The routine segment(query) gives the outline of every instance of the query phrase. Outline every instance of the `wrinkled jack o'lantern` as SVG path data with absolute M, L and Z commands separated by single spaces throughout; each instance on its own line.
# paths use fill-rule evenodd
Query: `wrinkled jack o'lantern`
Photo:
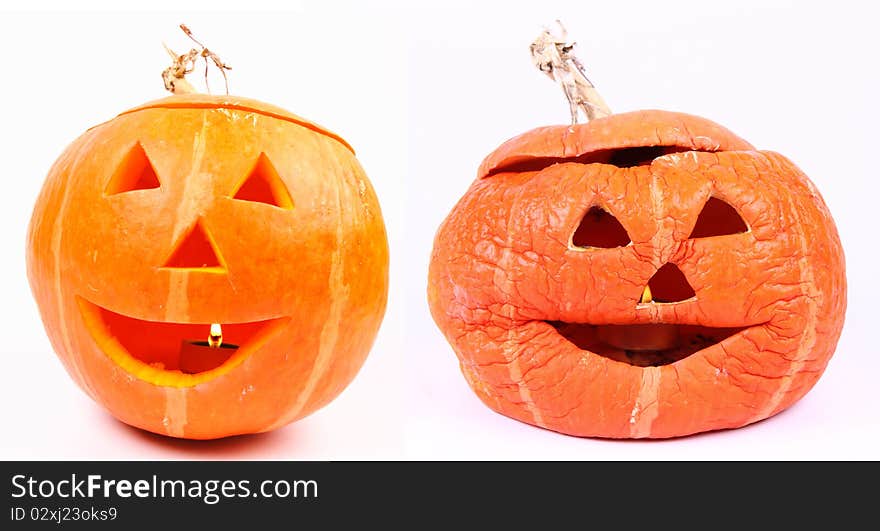
M 51 169 L 35 207 L 28 237 L 28 274 L 51 344 L 75 380 L 88 394 L 123 422 L 160 434 L 200 439 L 271 430 L 304 416 L 332 400 L 349 383 L 363 363 L 378 330 L 386 305 L 388 252 L 382 216 L 373 191 L 350 146 L 337 135 L 277 107 L 239 97 L 180 94 L 137 107 L 87 131 L 66 150 Z
M 715 123 L 694 116 L 662 111 L 644 111 L 599 117 L 583 125 L 543 127 L 511 139 L 483 160 L 476 180 L 437 232 L 430 267 L 428 296 L 433 317 L 457 353 L 465 378 L 482 401 L 496 411 L 525 422 L 572 435 L 623 438 L 670 437 L 749 424 L 780 412 L 802 397 L 817 381 L 832 354 L 842 328 L 845 304 L 844 258 L 835 225 L 817 190 L 800 170 L 778 153 L 760 151 Z

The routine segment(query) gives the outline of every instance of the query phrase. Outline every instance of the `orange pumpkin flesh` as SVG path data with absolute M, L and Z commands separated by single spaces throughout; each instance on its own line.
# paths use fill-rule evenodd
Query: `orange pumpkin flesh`
M 524 422 L 572 435 L 621 438 L 668 437 L 746 425 L 780 412 L 802 397 L 817 381 L 832 354 L 843 325 L 846 286 L 843 253 L 832 218 L 813 184 L 789 161 L 777 153 L 759 151 L 718 125 L 696 116 L 658 111 L 641 111 L 602 118 L 583 125 L 539 128 L 509 140 L 484 160 L 476 180 L 439 229 L 431 259 L 428 296 L 433 317 L 459 357 L 463 374 L 480 399 L 494 410 Z
M 88 131 L 67 148 L 51 170 L 36 205 L 30 227 L 27 253 L 29 279 L 52 345 L 76 382 L 121 421 L 159 434 L 200 439 L 271 430 L 301 418 L 332 400 L 352 380 L 368 353 L 384 314 L 387 295 L 388 248 L 383 221 L 374 192 L 350 147 L 343 139 L 282 109 L 241 97 L 180 94 L 130 110 Z M 222 348 L 206 346 L 211 323 L 222 325 Z

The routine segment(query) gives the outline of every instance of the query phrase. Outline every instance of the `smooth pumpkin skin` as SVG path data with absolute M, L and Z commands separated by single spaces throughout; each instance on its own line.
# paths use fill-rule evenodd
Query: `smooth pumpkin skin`
M 333 400 L 354 377 L 372 346 L 386 308 L 388 284 L 388 245 L 380 208 L 372 187 L 348 144 L 336 135 L 279 108 L 256 101 L 232 96 L 188 95 L 168 97 L 131 110 L 89 130 L 71 144 L 52 167 L 35 206 L 27 241 L 28 277 L 46 329 L 56 353 L 79 386 L 122 422 L 157 433 L 196 440 L 272 430 L 305 416 Z M 234 369 L 196 384 L 158 385 L 151 381 L 156 372 L 145 365 L 126 371 L 100 347 L 86 327 L 78 300 L 83 299 L 112 311 L 142 320 L 188 323 L 232 323 L 281 318 L 279 327 Z M 198 222 L 209 231 L 226 264 L 226 274 L 161 267 L 183 234 Z M 291 210 L 230 197 L 262 153 L 271 161 L 294 202 Z M 104 196 L 104 191 L 113 172 L 135 143 L 140 141 L 161 183 L 161 187 Z
M 816 383 L 833 353 L 843 325 L 846 301 L 844 256 L 834 222 L 817 189 L 795 165 L 777 153 L 757 150 L 722 127 L 697 116 L 660 111 L 641 111 L 602 118 L 583 125 L 538 128 L 506 142 L 482 162 L 478 177 L 438 230 L 430 263 L 428 297 L 431 314 L 458 356 L 464 376 L 479 398 L 493 410 L 524 422 L 571 435 L 616 438 L 663 438 L 746 425 L 776 414 L 796 402 Z M 739 334 L 674 363 L 644 368 L 610 359 L 579 348 L 561 336 L 548 321 L 601 324 L 674 323 L 721 327 L 753 326 Z M 632 245 L 609 249 L 573 250 L 569 239 L 586 211 L 597 203 L 612 213 L 628 231 Z M 602 163 L 560 162 L 529 172 L 530 161 L 572 158 L 607 149 L 652 145 L 677 146 L 695 151 L 665 155 L 644 166 L 620 167 Z M 746 233 L 689 240 L 698 215 L 710 195 L 733 205 L 750 227 Z M 638 305 L 639 298 L 650 277 L 668 261 L 679 267 L 696 293 L 696 299 L 672 304 Z

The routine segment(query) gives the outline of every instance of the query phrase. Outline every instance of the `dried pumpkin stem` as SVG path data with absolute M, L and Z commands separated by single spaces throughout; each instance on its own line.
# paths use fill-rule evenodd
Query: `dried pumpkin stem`
M 185 79 L 185 75 L 191 71 L 191 66 L 188 66 L 188 59 L 187 55 L 178 55 L 163 43 L 165 49 L 171 57 L 173 64 L 162 72 L 163 81 L 166 89 L 174 94 L 181 94 L 194 93 L 199 92 Z
M 530 51 L 533 62 L 538 69 L 545 73 L 553 80 L 559 83 L 569 103 L 572 125 L 577 124 L 579 110 L 584 113 L 588 121 L 612 114 L 607 105 L 599 94 L 592 82 L 587 78 L 583 65 L 573 54 L 575 42 L 568 42 L 567 30 L 558 19 L 560 34 L 556 35 L 546 28 L 530 45 Z
M 183 94 L 199 92 L 184 77 L 194 70 L 197 62 L 200 58 L 205 60 L 205 81 L 206 87 L 210 93 L 208 82 L 208 70 L 212 62 L 220 71 L 224 78 L 226 93 L 229 94 L 226 70 L 231 70 L 231 67 L 224 63 L 217 54 L 209 50 L 196 39 L 189 28 L 185 24 L 180 24 L 180 29 L 193 41 L 200 47 L 190 49 L 187 53 L 179 55 L 163 43 L 165 49 L 171 58 L 173 64 L 162 72 L 163 81 L 166 89 L 174 94 Z

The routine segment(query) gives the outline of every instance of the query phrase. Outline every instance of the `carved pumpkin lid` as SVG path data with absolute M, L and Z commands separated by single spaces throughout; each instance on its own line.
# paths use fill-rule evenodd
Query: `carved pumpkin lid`
M 336 140 L 354 153 L 353 149 L 342 137 L 323 127 L 296 115 L 280 107 L 249 98 L 229 95 L 216 95 L 197 93 L 179 94 L 148 102 L 123 112 L 119 115 L 128 114 L 142 110 L 155 108 L 178 109 L 204 108 L 209 109 L 230 109 L 256 113 L 295 123 Z
M 550 162 L 577 162 L 581 157 L 603 151 L 644 147 L 666 147 L 698 151 L 754 150 L 753 146 L 719 124 L 697 116 L 681 113 L 657 110 L 644 110 L 617 114 L 573 126 L 557 125 L 537 128 L 508 140 L 483 160 L 478 171 L 478 179 L 507 171 L 521 171 L 531 163 Z

